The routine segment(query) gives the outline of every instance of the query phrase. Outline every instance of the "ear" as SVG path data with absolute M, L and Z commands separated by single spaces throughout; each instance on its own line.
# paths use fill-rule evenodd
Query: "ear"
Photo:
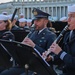
M 44 22 L 45 24 L 46 26 L 48 22 L 48 21 L 46 18 Z

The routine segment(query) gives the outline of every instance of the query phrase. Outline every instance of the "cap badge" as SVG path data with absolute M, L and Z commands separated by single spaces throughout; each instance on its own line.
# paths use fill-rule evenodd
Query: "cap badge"
M 38 13 L 35 11 L 32 13 L 36 16 Z

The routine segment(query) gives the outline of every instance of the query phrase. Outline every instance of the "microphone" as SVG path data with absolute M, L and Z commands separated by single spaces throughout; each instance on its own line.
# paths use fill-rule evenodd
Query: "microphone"
M 66 25 L 65 27 L 61 32 L 57 38 L 54 42 L 56 42 L 58 45 L 59 43 L 62 39 L 65 33 L 68 29 L 69 25 Z M 49 54 L 50 53 L 51 53 L 50 49 L 48 49 L 47 52 L 43 58 L 44 58 L 44 61 L 46 59 Z

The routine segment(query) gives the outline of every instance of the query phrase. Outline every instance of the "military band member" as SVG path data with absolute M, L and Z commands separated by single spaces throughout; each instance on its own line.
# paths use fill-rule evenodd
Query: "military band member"
M 14 34 L 10 31 L 12 27 L 12 25 L 10 21 L 7 19 L 9 19 L 8 16 L 4 15 L 0 15 L 0 39 L 9 40 L 9 41 L 14 40 L 15 40 Z M 8 64 L 5 66 L 4 64 L 5 62 L 0 61 L 0 73 L 1 72 L 7 68 L 5 67 L 10 64 Z M 5 52 L 5 54 L 8 58 L 10 63 L 10 55 L 9 57 L 8 53 Z M 3 54 L 0 54 L 0 60 L 2 59 L 1 56 Z M 2 62 L 3 65 L 1 65 Z M 1 44 L 0 46 L 1 47 Z M 2 48 L 0 48 L 0 49 L 1 49 Z
M 22 13 L 21 12 L 19 16 L 21 17 L 19 18 L 24 18 L 24 14 Z
M 54 32 L 50 31 L 47 27 L 47 24 L 49 20 L 48 21 L 48 17 L 51 16 L 49 14 L 42 11 L 36 8 L 33 9 L 34 20 L 35 30 L 31 32 L 28 36 L 28 37 L 25 38 L 22 43 L 25 44 L 26 44 L 32 47 L 33 48 L 37 49 L 41 54 L 46 50 L 49 48 L 49 47 L 53 42 L 56 38 L 56 34 L 55 36 Z M 34 73 L 36 73 L 35 71 Z
M 11 21 L 12 25 L 12 29 L 10 30 L 21 30 L 19 26 L 17 25 L 16 24 L 18 17 L 16 14 L 15 16 L 12 22 Z M 11 19 L 13 15 L 14 14 L 9 14 L 11 15 L 8 15 L 10 20 L 11 20 Z
M 23 30 L 29 30 L 29 27 L 27 25 L 27 19 L 23 18 L 20 18 L 19 21 L 19 27 Z
M 4 15 L 0 15 L 0 39 L 11 40 L 15 40 L 14 34 L 10 31 L 12 27 L 12 25 L 10 21 L 9 20 L 8 16 Z
M 8 12 L 5 11 L 1 13 L 4 15 L 8 15 Z
M 60 18 L 60 21 L 65 22 L 67 22 L 67 17 L 63 16 L 65 17 Z
M 75 75 L 75 5 L 71 5 L 73 6 L 68 6 L 68 21 L 67 19 L 68 23 L 69 27 L 68 27 L 70 31 L 71 29 L 71 31 L 66 33 L 64 37 L 63 43 L 63 47 L 62 48 L 57 44 L 55 42 L 50 46 L 49 50 L 57 55 L 57 57 L 62 61 L 58 63 L 62 63 L 61 62 L 64 64 L 62 68 L 63 72 L 63 74 L 61 75 Z M 47 61 L 51 60 L 52 58 L 49 56 L 47 59 Z M 58 61 L 59 60 L 54 57 L 54 62 L 53 63 L 57 61 Z M 42 57 L 43 56 L 46 55 L 47 52 L 43 53 Z M 56 60 L 56 61 L 55 61 L 55 60 Z
M 51 16 L 49 14 L 42 11 L 36 8 L 34 8 L 33 11 L 34 19 L 35 31 L 30 33 L 28 36 L 28 38 L 25 38 L 22 43 L 24 44 L 24 43 L 34 48 L 35 48 L 41 53 L 48 49 L 49 47 L 56 38 L 56 35 L 52 32 L 48 30 L 47 25 L 48 21 L 48 17 Z

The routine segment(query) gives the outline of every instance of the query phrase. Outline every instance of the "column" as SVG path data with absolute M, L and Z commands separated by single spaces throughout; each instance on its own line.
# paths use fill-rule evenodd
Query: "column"
M 52 18 L 53 16 L 53 7 L 51 7 L 52 13 Z
M 29 8 L 27 8 L 27 20 L 29 17 Z
M 32 12 L 33 8 L 31 6 L 31 20 L 33 17 L 33 13 Z
M 45 6 L 44 8 L 43 6 L 44 10 L 43 10 L 45 13 Z
M 22 13 L 24 13 L 24 5 L 22 8 Z
M 57 14 L 57 6 L 56 9 L 56 17 L 58 17 Z
M 48 12 L 46 13 L 49 13 L 49 8 L 48 6 L 47 9 Z
M 61 17 L 61 5 L 60 7 L 60 19 Z
M 65 12 L 65 5 L 64 8 L 64 17 L 66 13 Z
M 27 18 L 27 8 L 25 8 L 25 18 Z

